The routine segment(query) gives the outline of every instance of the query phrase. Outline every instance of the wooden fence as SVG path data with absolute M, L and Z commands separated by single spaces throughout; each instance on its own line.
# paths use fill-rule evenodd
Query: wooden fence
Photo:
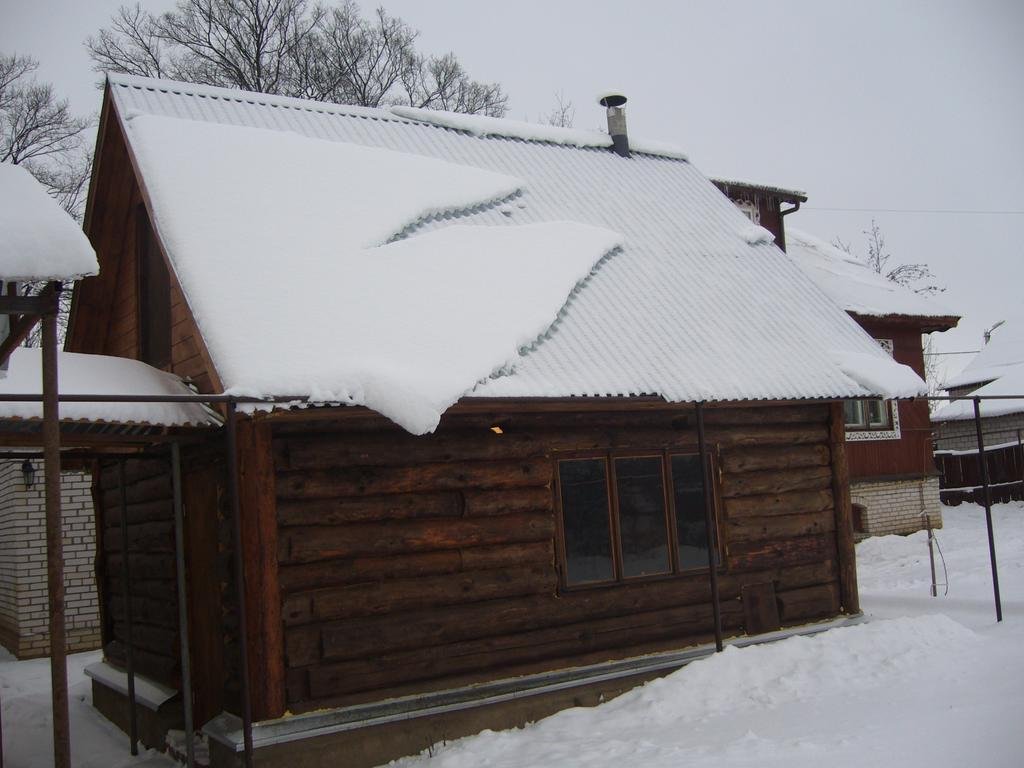
M 977 449 L 967 450 L 941 450 L 934 453 L 936 465 L 940 473 L 940 500 L 946 506 L 957 506 L 963 502 L 984 503 L 984 492 Z M 990 498 L 993 503 L 1024 499 L 1024 453 L 1021 442 L 1019 441 L 985 447 L 985 455 L 990 487 Z

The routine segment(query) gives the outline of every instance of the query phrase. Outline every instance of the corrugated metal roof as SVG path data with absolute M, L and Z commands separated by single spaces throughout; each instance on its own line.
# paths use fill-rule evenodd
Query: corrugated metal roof
M 829 398 L 873 394 L 840 370 L 835 354 L 862 353 L 890 361 L 871 338 L 773 245 L 749 245 L 742 237 L 750 222 L 700 171 L 687 161 L 643 154 L 624 159 L 605 149 L 577 147 L 491 135 L 484 137 L 399 117 L 387 112 L 122 76 L 110 76 L 110 91 L 122 118 L 141 113 L 292 132 L 308 137 L 379 147 L 436 158 L 514 176 L 526 182 L 523 194 L 510 204 L 473 213 L 469 223 L 498 226 L 569 220 L 609 228 L 625 235 L 623 252 L 606 261 L 578 295 L 573 296 L 548 334 L 523 353 L 511 374 L 485 380 L 469 394 L 478 396 L 531 397 L 658 394 L 670 401 Z M 444 220 L 423 222 L 423 231 L 448 225 Z M 297 333 L 307 318 L 294 318 Z

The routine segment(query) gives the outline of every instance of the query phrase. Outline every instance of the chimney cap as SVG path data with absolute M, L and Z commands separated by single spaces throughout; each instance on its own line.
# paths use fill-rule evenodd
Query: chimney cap
M 607 92 L 599 95 L 599 104 L 607 108 L 610 107 L 619 107 L 623 105 L 627 102 L 626 96 L 617 92 Z

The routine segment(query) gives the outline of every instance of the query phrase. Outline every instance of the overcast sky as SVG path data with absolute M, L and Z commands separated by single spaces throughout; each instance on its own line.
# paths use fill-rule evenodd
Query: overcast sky
M 940 300 L 965 316 L 958 329 L 938 336 L 940 351 L 978 350 L 983 329 L 1024 307 L 1024 2 L 1017 0 L 795 2 L 697 1 L 501 0 L 386 0 L 385 7 L 418 29 L 423 52 L 455 51 L 474 78 L 501 82 L 510 96 L 510 117 L 536 121 L 552 109 L 558 91 L 575 104 L 577 127 L 603 128 L 604 116 L 593 95 L 613 87 L 627 93 L 629 133 L 679 144 L 706 174 L 806 190 L 810 202 L 786 222 L 829 240 L 839 237 L 865 253 L 864 230 L 876 219 L 895 261 L 926 262 L 947 290 Z M 0 0 L 0 51 L 30 54 L 41 60 L 40 73 L 82 113 L 97 111 L 101 98 L 81 42 L 109 21 L 120 0 Z M 172 0 L 147 0 L 141 4 L 155 11 L 171 8 Z M 954 373 L 969 357 L 943 357 Z

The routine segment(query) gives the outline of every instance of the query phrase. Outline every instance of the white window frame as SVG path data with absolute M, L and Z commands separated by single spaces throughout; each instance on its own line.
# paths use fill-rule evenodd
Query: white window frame
M 891 411 L 891 425 L 889 429 L 873 429 L 869 427 L 858 429 L 846 430 L 845 437 L 848 442 L 879 441 L 886 440 L 901 440 L 901 429 L 900 424 L 898 402 L 892 399 L 889 403 Z M 894 354 L 894 344 L 892 339 L 876 339 L 877 343 L 892 357 Z

